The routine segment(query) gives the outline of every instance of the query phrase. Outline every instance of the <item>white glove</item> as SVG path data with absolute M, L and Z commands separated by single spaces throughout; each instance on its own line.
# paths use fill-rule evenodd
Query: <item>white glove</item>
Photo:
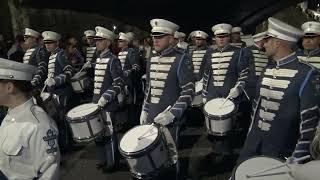
M 206 105 L 207 99 L 207 98 L 203 98 L 202 100 L 204 105 L 205 103 Z
M 55 86 L 56 83 L 54 79 L 49 77 L 49 78 L 46 79 L 45 84 L 49 87 Z
M 98 106 L 100 107 L 104 107 L 108 102 L 104 97 L 105 96 L 101 96 L 98 102 Z
M 227 96 L 231 99 L 234 99 L 238 97 L 240 94 L 240 90 L 239 89 L 234 87 L 235 88 L 230 89 L 229 95 Z
M 91 63 L 92 62 L 88 61 L 83 65 L 83 69 L 87 69 L 92 67 Z
M 318 179 L 320 174 L 319 170 L 320 166 L 320 161 L 318 160 L 313 160 L 315 161 L 311 161 L 305 164 L 296 164 L 292 165 L 289 167 L 291 171 L 290 174 L 290 175 L 294 177 L 295 180 L 314 180 Z
M 155 117 L 154 122 L 165 126 L 173 122 L 173 121 L 175 117 L 170 111 L 165 111 L 161 113 L 160 113 Z
M 148 113 L 146 111 L 142 111 L 140 117 L 140 124 L 142 125 L 143 124 L 147 124 L 147 119 Z

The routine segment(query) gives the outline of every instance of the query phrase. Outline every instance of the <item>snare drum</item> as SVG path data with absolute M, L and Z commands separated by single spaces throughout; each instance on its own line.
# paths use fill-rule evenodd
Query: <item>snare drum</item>
M 153 125 L 141 125 L 133 128 L 128 131 L 123 137 L 120 142 L 119 148 L 121 155 L 125 157 L 129 166 L 131 172 L 133 176 L 139 179 L 145 178 L 152 177 L 158 173 L 160 169 L 166 165 L 169 161 L 169 156 L 164 135 L 159 128 Z
M 70 79 L 73 90 L 76 93 L 81 93 L 88 89 L 90 87 L 91 83 L 90 79 L 87 75 L 87 73 L 82 71 L 77 73 Z
M 201 107 L 203 104 L 202 96 L 203 82 L 199 82 L 201 81 L 195 83 L 195 89 L 196 93 L 194 98 L 192 102 L 192 107 Z
M 266 172 L 260 173 L 259 172 L 270 169 L 277 166 L 284 164 L 284 162 L 280 160 L 273 158 L 264 156 L 260 156 L 258 157 L 254 157 L 244 161 L 235 168 L 233 172 L 233 180 L 294 180 L 287 172 L 289 172 L 289 168 L 286 166 L 282 166 L 284 167 L 274 169 Z M 249 177 L 251 176 L 255 175 L 254 176 L 256 177 Z
M 225 98 L 216 98 L 207 102 L 204 107 L 204 113 L 206 122 L 206 126 L 209 134 L 217 136 L 225 136 L 232 128 L 232 123 L 233 119 L 236 114 L 237 108 L 234 103 L 230 100 L 226 100 Z
M 74 140 L 77 142 L 89 142 L 93 140 L 104 132 L 103 120 L 101 115 L 100 114 L 100 109 L 97 104 L 90 103 L 86 103 L 78 106 L 72 109 L 67 113 L 66 118 L 72 130 Z
M 55 94 L 48 93 L 46 92 L 42 92 L 40 96 L 42 99 L 44 107 L 49 116 L 55 119 L 57 119 L 54 117 L 58 116 L 59 110 L 59 104 L 57 98 Z

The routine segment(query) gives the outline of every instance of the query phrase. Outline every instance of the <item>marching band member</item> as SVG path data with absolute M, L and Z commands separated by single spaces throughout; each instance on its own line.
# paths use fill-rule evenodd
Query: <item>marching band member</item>
M 203 92 L 202 90 L 204 104 L 210 100 L 216 98 L 225 97 L 239 101 L 240 96 L 245 88 L 246 82 L 248 78 L 249 70 L 247 61 L 243 57 L 243 49 L 238 48 L 230 45 L 230 35 L 232 26 L 228 24 L 218 24 L 212 27 L 215 36 L 215 40 L 217 45 L 217 49 L 210 49 L 207 53 L 205 59 L 205 67 L 203 81 Z M 213 140 L 214 144 L 214 153 L 223 157 L 232 154 L 228 136 L 224 137 L 220 137 L 208 136 Z
M 60 107 L 59 115 L 58 119 L 56 119 L 60 134 L 59 139 L 61 150 L 66 150 L 70 147 L 71 143 L 69 139 L 71 135 L 69 128 L 65 119 L 65 114 L 71 107 L 69 103 L 69 98 L 72 93 L 72 89 L 69 83 L 69 79 L 74 75 L 74 71 L 70 63 L 67 59 L 63 50 L 59 48 L 59 41 L 61 37 L 58 33 L 51 31 L 44 31 L 42 34 L 44 43 L 46 48 L 50 53 L 48 65 L 48 73 L 47 78 L 45 81 L 45 85 L 47 89 L 50 93 L 56 94 L 58 96 L 58 100 Z
M 117 137 L 114 131 L 114 123 L 117 122 L 116 118 L 118 107 L 119 109 L 119 103 L 122 103 L 119 95 L 122 91 L 124 86 L 123 73 L 120 60 L 114 56 L 109 48 L 114 40 L 116 36 L 113 32 L 103 27 L 98 26 L 95 28 L 96 32 L 95 38 L 97 50 L 100 52 L 98 57 L 96 60 L 95 70 L 94 85 L 94 93 L 92 101 L 93 103 L 97 103 L 103 110 L 103 114 L 105 121 L 106 131 L 104 135 L 100 138 L 96 139 L 96 143 L 98 152 L 98 157 L 100 162 L 97 164 L 97 168 L 103 168 L 103 170 L 109 171 L 114 169 L 118 162 L 119 155 L 118 150 Z
M 304 33 L 304 35 L 302 41 L 303 50 L 299 51 L 298 52 L 297 54 L 299 59 L 307 62 L 319 69 L 320 67 L 320 23 L 318 22 L 310 21 L 312 22 L 307 22 L 302 25 L 301 27 Z
M 46 49 L 42 47 L 39 45 L 39 41 L 41 38 L 41 34 L 38 32 L 34 30 L 29 28 L 25 28 L 25 31 L 24 36 L 25 42 L 28 47 L 28 49 L 24 55 L 23 60 L 24 64 L 29 64 L 34 66 L 37 67 L 37 72 L 31 82 L 34 87 L 42 87 L 45 80 L 46 80 L 47 76 L 48 65 L 49 55 Z
M 194 73 L 196 80 L 196 81 L 200 81 L 203 77 L 204 66 L 205 64 L 204 57 L 206 53 L 209 48 L 207 45 L 206 40 L 208 38 L 208 34 L 202 31 L 199 30 L 194 32 L 196 49 L 191 53 L 193 67 L 194 69 Z
M 178 30 L 179 26 L 169 21 L 162 19 L 154 19 L 150 21 L 152 28 L 152 33 L 154 45 L 154 48 L 158 55 L 151 57 L 151 60 L 147 64 L 147 91 L 145 96 L 145 100 L 140 118 L 141 124 L 152 123 L 154 122 L 162 125 L 168 127 L 169 130 L 174 140 L 176 145 L 178 145 L 179 125 L 183 116 L 184 112 L 192 100 L 194 92 L 194 78 L 191 61 L 186 53 L 176 50 L 172 45 L 174 32 Z M 178 163 L 176 164 L 177 169 L 176 174 L 179 173 Z
M 299 158 L 310 154 L 309 147 L 314 135 L 319 119 L 319 106 L 320 98 L 319 90 L 315 85 L 320 83 L 316 78 L 317 74 L 317 70 L 308 64 L 303 62 L 298 59 L 296 53 L 293 52 L 292 45 L 303 35 L 301 31 L 281 21 L 274 18 L 269 18 L 268 31 L 267 37 L 264 46 L 268 57 L 273 60 L 273 63 L 268 65 L 261 75 L 257 88 L 257 95 L 254 101 L 253 106 L 252 120 L 248 135 L 243 149 L 238 160 L 239 162 L 253 156 L 260 155 L 264 155 L 283 159 L 287 157 Z
M 0 104 L 9 108 L 8 113 L 5 117 L 0 127 L 0 139 L 1 143 L 0 160 L 0 179 L 4 180 L 8 179 L 12 180 L 21 179 L 58 180 L 60 178 L 59 175 L 60 155 L 58 143 L 58 130 L 54 122 L 43 109 L 36 105 L 30 95 L 33 88 L 30 82 L 33 79 L 37 69 L 33 66 L 4 59 L 0 59 Z
M 262 72 L 267 65 L 268 61 L 269 61 L 267 56 L 264 51 L 264 47 L 263 47 L 267 33 L 268 32 L 263 32 L 257 34 L 252 37 L 254 42 L 255 43 L 251 46 L 247 47 L 246 49 L 248 52 L 248 56 L 247 58 L 249 63 L 250 69 L 250 76 L 248 81 L 247 90 L 249 96 L 251 100 L 254 98 L 256 91 L 257 82 Z
M 243 48 L 246 47 L 246 43 L 241 40 L 242 28 L 240 27 L 233 27 L 231 30 L 231 42 L 230 44 L 234 46 L 239 48 Z
M 140 83 L 141 75 L 141 63 L 139 53 L 136 49 L 129 47 L 129 45 L 133 39 L 133 36 L 129 33 L 124 33 L 120 32 L 119 36 L 118 45 L 121 50 L 118 55 L 118 57 L 120 60 L 122 68 L 124 75 L 124 79 L 127 87 L 126 89 L 128 97 L 127 104 L 128 102 L 128 122 L 126 122 L 132 126 L 137 125 L 139 121 L 139 116 L 137 115 L 139 110 L 137 109 L 139 105 L 137 99 L 139 94 L 137 93 L 141 93 Z

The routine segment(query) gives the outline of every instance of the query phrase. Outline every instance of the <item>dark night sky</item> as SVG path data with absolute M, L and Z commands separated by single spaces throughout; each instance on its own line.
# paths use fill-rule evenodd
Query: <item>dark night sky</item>
M 209 32 L 214 24 L 222 22 L 226 22 L 235 25 L 239 25 L 243 27 L 245 32 L 249 32 L 253 30 L 257 24 L 281 9 L 292 5 L 296 5 L 300 0 L 224 0 L 220 1 L 214 0 L 199 0 L 195 1 L 177 0 L 163 0 L 159 1 L 149 0 L 92 0 L 88 1 L 74 0 L 21 0 L 23 5 L 38 8 L 46 8 L 71 9 L 80 11 L 93 12 L 120 20 L 126 23 L 134 25 L 147 30 L 150 28 L 149 24 L 149 20 L 153 18 L 162 18 L 170 20 L 180 25 L 183 25 L 180 30 L 182 31 L 189 32 L 196 29 L 202 29 Z

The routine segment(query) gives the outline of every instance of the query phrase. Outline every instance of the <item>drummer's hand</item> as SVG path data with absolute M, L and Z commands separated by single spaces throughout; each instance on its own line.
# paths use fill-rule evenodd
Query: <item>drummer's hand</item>
M 229 95 L 227 96 L 231 99 L 234 99 L 238 97 L 240 94 L 240 90 L 239 89 L 234 87 L 235 88 L 230 89 Z
M 49 78 L 46 79 L 45 84 L 49 87 L 55 86 L 56 83 L 54 79 L 49 77 Z
M 206 105 L 207 99 L 207 98 L 203 98 L 202 100 L 204 105 L 205 103 Z
M 165 126 L 173 122 L 173 121 L 175 117 L 170 111 L 165 111 L 161 113 L 156 116 L 154 120 L 155 123 L 160 124 Z
M 108 102 L 107 99 L 104 98 L 104 96 L 101 96 L 98 102 L 98 106 L 100 107 L 104 107 Z
M 140 124 L 142 125 L 143 124 L 147 124 L 147 119 L 148 113 L 146 111 L 142 111 L 140 117 Z
M 92 62 L 88 61 L 83 65 L 83 69 L 87 69 L 92 67 L 91 63 Z

